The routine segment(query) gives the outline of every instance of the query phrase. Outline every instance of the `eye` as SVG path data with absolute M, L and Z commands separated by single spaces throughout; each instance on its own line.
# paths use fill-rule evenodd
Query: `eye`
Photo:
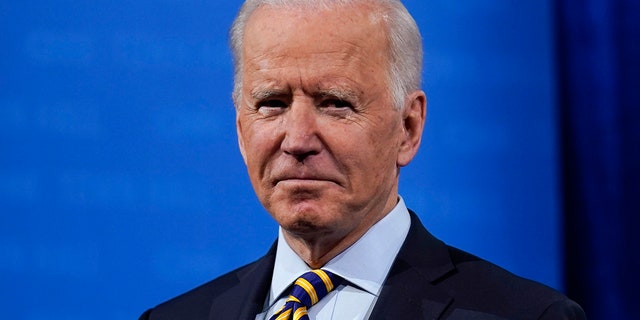
M 338 99 L 328 99 L 324 101 L 323 100 L 322 106 L 327 108 L 344 109 L 351 109 L 353 105 L 349 102 L 344 100 Z
M 257 105 L 258 109 L 264 108 L 277 109 L 282 108 L 286 108 L 288 104 L 281 100 L 271 99 L 270 100 L 266 100 L 258 102 Z
M 256 103 L 256 110 L 264 116 L 272 116 L 280 114 L 288 108 L 288 103 L 282 100 L 276 99 L 266 99 Z

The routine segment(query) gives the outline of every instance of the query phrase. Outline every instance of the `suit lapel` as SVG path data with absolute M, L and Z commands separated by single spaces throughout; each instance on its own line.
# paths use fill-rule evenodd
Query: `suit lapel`
M 232 286 L 229 290 L 219 295 L 213 300 L 209 320 L 225 318 L 223 319 L 254 320 L 257 314 L 261 312 L 270 286 L 275 259 L 276 244 L 274 244 L 267 254 L 250 267 L 242 270 L 237 273 L 237 284 Z
M 438 319 L 453 299 L 449 294 L 436 287 L 434 283 L 454 270 L 447 247 L 428 232 L 420 222 L 415 213 L 411 212 L 411 227 L 406 239 L 392 267 L 370 318 L 371 320 L 388 319 Z

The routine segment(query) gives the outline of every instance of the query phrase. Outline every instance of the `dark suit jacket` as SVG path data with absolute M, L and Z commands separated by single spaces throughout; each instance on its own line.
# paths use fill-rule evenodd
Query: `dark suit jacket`
M 586 319 L 581 307 L 560 293 L 546 286 L 517 276 L 497 266 L 458 249 L 448 246 L 430 234 L 422 225 L 416 215 L 412 213 L 410 231 L 390 271 L 370 319 L 550 319 Z M 274 245 L 266 255 L 257 261 L 229 273 L 145 312 L 139 320 L 193 320 L 238 319 L 254 320 L 256 315 L 261 312 L 270 284 L 276 251 Z

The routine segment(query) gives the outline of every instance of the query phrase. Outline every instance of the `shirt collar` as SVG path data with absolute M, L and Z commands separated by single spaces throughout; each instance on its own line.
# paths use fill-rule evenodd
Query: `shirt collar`
M 359 239 L 352 245 L 322 267 L 342 277 L 351 283 L 375 296 L 379 293 L 390 268 L 407 235 L 410 225 L 410 216 L 403 200 L 400 196 L 398 203 L 386 216 L 374 225 Z M 267 305 L 272 305 L 298 277 L 311 269 L 306 264 L 289 246 L 283 236 L 282 228 L 280 228 L 279 233 L 275 263 L 269 297 Z

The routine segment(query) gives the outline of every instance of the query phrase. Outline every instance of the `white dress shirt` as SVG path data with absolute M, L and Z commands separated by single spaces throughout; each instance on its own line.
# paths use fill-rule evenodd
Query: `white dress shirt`
M 322 268 L 340 276 L 350 282 L 345 285 L 340 285 L 308 310 L 310 318 L 316 320 L 359 320 L 368 319 L 380 293 L 381 289 L 394 260 L 407 235 L 410 225 L 410 216 L 402 198 L 399 196 L 399 201 L 392 211 L 372 227 L 358 240 L 354 244 L 325 264 Z M 257 320 L 268 319 L 284 305 L 289 292 L 285 292 L 297 278 L 306 272 L 311 270 L 302 259 L 300 259 L 283 238 L 283 232 L 280 227 L 274 270 L 272 278 L 271 287 L 262 312 L 256 316 Z

